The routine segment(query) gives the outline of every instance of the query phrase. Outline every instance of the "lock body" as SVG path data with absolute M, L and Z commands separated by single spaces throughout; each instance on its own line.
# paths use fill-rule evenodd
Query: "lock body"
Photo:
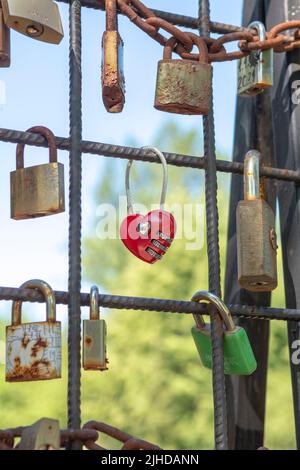
M 61 377 L 61 326 L 60 322 L 54 322 L 39 322 L 8 326 L 6 328 L 6 382 L 18 382 L 56 379 Z
M 2 0 L 2 4 L 5 22 L 7 26 L 25 35 L 38 40 L 50 43 L 59 44 L 64 36 L 58 5 L 53 0 Z
M 238 327 L 233 331 L 224 331 L 224 371 L 226 375 L 250 375 L 257 369 L 257 363 L 252 350 L 246 331 L 243 328 Z M 205 368 L 212 369 L 212 346 L 210 325 L 206 325 L 205 329 L 201 329 L 195 326 L 192 329 L 192 335 L 202 363 Z
M 21 439 L 17 449 L 22 450 L 60 450 L 60 429 L 59 422 L 60 421 L 46 418 L 42 418 L 34 424 L 23 429 Z
M 208 115 L 210 109 L 211 95 L 212 66 L 207 63 L 203 63 L 186 60 L 163 59 L 158 64 L 155 103 L 155 108 L 161 111 L 172 113 L 188 115 Z
M 265 89 L 273 86 L 274 53 L 273 49 L 263 51 L 261 50 L 251 52 L 248 56 L 241 59 L 238 63 L 238 94 L 241 96 L 254 96 L 260 93 Z M 258 21 L 254 21 L 247 27 L 250 29 L 252 28 L 257 30 L 259 41 L 264 42 L 267 38 L 266 29 L 263 23 Z
M 123 109 L 125 102 L 125 86 L 124 63 L 124 43 L 118 31 L 106 31 L 103 36 L 102 43 L 102 92 L 103 100 L 106 110 L 111 113 L 120 113 Z
M 62 164 L 57 162 L 24 168 L 11 172 L 11 218 L 17 220 L 40 217 L 59 213 L 65 211 L 64 184 L 64 168 Z
M 10 30 L 6 25 L 4 21 L 3 12 L 0 2 L 0 68 L 9 67 L 10 65 Z
M 83 320 L 83 368 L 86 370 L 98 370 L 103 371 L 108 369 L 107 366 L 108 361 L 107 358 L 107 350 L 106 345 L 107 333 L 107 329 L 105 320 L 100 319 L 98 320 Z
M 237 244 L 238 266 L 238 280 L 241 287 L 247 290 L 255 292 L 264 292 L 274 290 L 277 286 L 277 244 L 275 228 L 275 216 L 273 210 L 264 199 L 251 200 L 240 201 L 237 208 Z

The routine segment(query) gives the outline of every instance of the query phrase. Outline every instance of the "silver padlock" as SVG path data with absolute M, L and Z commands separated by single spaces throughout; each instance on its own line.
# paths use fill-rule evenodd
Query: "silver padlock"
M 253 51 L 247 56 L 241 59 L 238 63 L 238 95 L 248 97 L 254 96 L 262 92 L 267 88 L 273 86 L 274 55 L 273 48 L 268 50 L 260 51 Z M 255 21 L 248 26 L 249 29 L 257 29 L 260 41 L 264 41 L 266 38 L 266 30 L 264 24 L 258 21 Z
M 104 371 L 108 369 L 107 364 L 108 364 L 106 343 L 107 333 L 106 320 L 100 319 L 99 296 L 99 291 L 97 286 L 92 286 L 90 293 L 90 320 L 83 320 L 83 366 L 84 370 L 97 370 Z
M 47 321 L 22 324 L 21 319 L 22 301 L 14 301 L 12 308 L 12 325 L 6 327 L 6 382 L 18 382 L 44 380 L 56 379 L 61 377 L 61 323 L 56 321 L 56 305 L 54 292 L 46 282 L 39 280 L 31 280 L 24 283 L 20 288 L 23 289 L 36 289 L 42 292 L 46 300 L 47 312 Z
M 7 26 L 27 36 L 41 41 L 55 44 L 59 44 L 63 38 L 64 34 L 59 10 L 58 5 L 52 0 L 2 0 L 2 4 L 4 19 Z

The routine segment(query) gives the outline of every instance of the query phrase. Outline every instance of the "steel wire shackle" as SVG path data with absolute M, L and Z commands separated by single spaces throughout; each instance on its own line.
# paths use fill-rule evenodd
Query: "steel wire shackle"
M 157 155 L 161 161 L 163 169 L 163 183 L 160 202 L 160 209 L 164 211 L 164 207 L 166 198 L 168 182 L 168 167 L 166 159 L 162 152 L 155 147 L 149 146 L 145 146 L 140 149 L 149 150 Z M 127 202 L 127 207 L 128 215 L 134 215 L 132 198 L 130 186 L 130 173 L 133 161 L 131 160 L 127 163 L 125 182 Z

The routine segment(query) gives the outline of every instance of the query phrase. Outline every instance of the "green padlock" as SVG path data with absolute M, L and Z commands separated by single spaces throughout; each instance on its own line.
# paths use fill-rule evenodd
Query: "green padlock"
M 226 328 L 224 332 L 224 372 L 228 375 L 250 375 L 257 369 L 257 363 L 252 350 L 246 331 L 242 328 L 235 325 L 230 312 L 226 305 L 216 296 L 210 292 L 200 291 L 193 296 L 192 301 L 199 302 L 206 301 L 216 307 L 223 321 Z M 210 325 L 205 323 L 201 315 L 195 314 L 194 317 L 196 324 L 192 329 L 192 333 L 199 355 L 204 367 L 212 369 L 212 352 L 211 329 Z

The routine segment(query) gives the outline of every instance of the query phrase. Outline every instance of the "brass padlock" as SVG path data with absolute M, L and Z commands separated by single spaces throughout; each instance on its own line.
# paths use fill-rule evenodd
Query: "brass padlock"
M 60 428 L 59 421 L 54 419 L 42 418 L 34 424 L 23 429 L 21 439 L 18 445 L 18 450 L 60 450 Z
M 208 50 L 205 41 L 201 38 L 194 35 L 189 36 L 199 49 L 199 62 L 189 60 L 177 59 L 179 60 L 172 59 L 172 52 L 177 42 L 173 37 L 168 40 L 164 49 L 163 60 L 159 61 L 157 75 L 155 103 L 155 108 L 161 111 L 172 113 L 188 115 L 208 115 L 211 104 L 212 76 L 212 67 L 208 62 Z
M 106 30 L 104 33 L 102 41 L 102 92 L 103 102 L 107 111 L 110 113 L 118 113 L 122 112 L 125 102 L 125 87 L 124 64 L 123 58 L 124 52 L 124 44 L 118 30 L 117 5 L 117 0 L 106 0 L 105 4 L 106 10 Z
M 64 166 L 57 162 L 57 150 L 55 137 L 49 129 L 40 126 L 30 128 L 27 132 L 40 134 L 46 138 L 49 144 L 50 156 L 50 163 L 24 168 L 24 144 L 18 144 L 16 154 L 16 171 L 11 172 L 11 218 L 17 220 L 41 217 L 60 213 L 65 211 L 64 177 Z
M 99 296 L 99 291 L 96 286 L 92 286 L 90 293 L 90 320 L 83 320 L 83 368 L 86 370 L 98 370 L 103 371 L 108 369 L 107 366 L 108 362 L 107 355 L 106 343 L 107 329 L 105 320 L 100 319 Z
M 260 51 L 253 51 L 247 56 L 241 59 L 238 63 L 238 92 L 239 96 L 254 96 L 262 92 L 273 85 L 274 52 L 272 48 L 268 50 Z M 263 42 L 266 38 L 266 30 L 264 24 L 256 20 L 247 27 L 258 30 L 259 40 Z
M 4 21 L 2 6 L 0 1 L 0 67 L 2 68 L 11 66 L 10 65 L 10 30 L 6 25 Z
M 2 0 L 2 4 L 5 22 L 8 27 L 34 39 L 49 43 L 59 44 L 63 38 L 64 34 L 59 10 L 58 5 L 52 0 Z
M 274 290 L 277 286 L 277 240 L 275 228 L 275 215 L 272 209 L 262 196 L 262 187 L 260 181 L 260 153 L 255 150 L 251 150 L 246 154 L 244 165 L 244 200 L 239 202 L 237 209 L 237 245 L 238 267 L 238 280 L 241 287 L 249 291 L 258 292 L 266 292 Z
M 47 311 L 47 321 L 22 324 L 21 319 L 22 301 L 14 301 L 12 308 L 12 325 L 6 327 L 6 382 L 19 382 L 56 379 L 61 377 L 61 323 L 56 321 L 56 304 L 54 292 L 46 282 L 39 280 L 30 280 L 23 284 L 19 289 L 36 289 L 42 292 L 46 301 Z

